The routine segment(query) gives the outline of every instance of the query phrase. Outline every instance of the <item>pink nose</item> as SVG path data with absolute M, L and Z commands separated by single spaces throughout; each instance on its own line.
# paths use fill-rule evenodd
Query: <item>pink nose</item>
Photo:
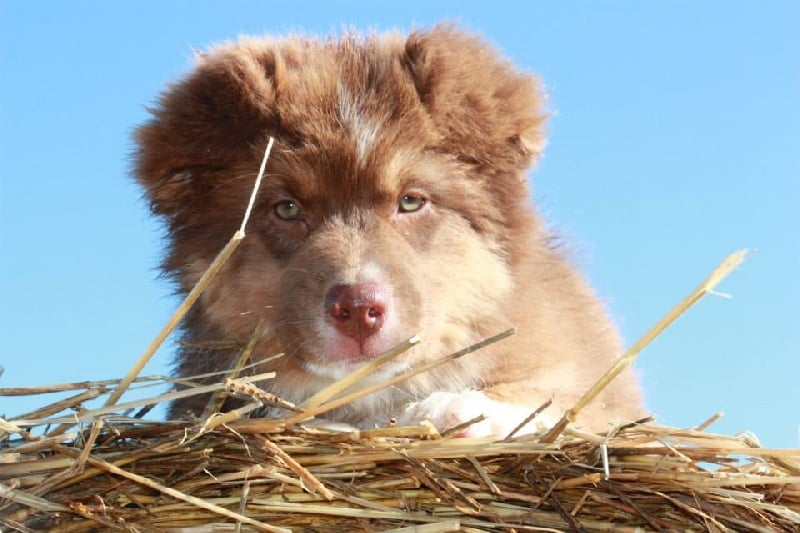
M 326 311 L 330 319 L 341 334 L 356 340 L 361 344 L 366 339 L 380 330 L 386 317 L 390 298 L 387 289 L 382 284 L 353 284 L 351 285 L 336 285 L 329 290 L 326 296 Z

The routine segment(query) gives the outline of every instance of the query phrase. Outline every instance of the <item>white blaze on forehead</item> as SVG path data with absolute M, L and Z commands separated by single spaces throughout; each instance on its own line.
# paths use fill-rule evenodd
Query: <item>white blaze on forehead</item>
M 338 91 L 337 112 L 340 123 L 346 130 L 350 132 L 355 142 L 355 147 L 359 165 L 362 166 L 365 164 L 368 154 L 374 143 L 378 135 L 379 127 L 377 123 L 369 119 L 365 116 L 360 98 L 351 94 L 347 89 L 339 84 Z

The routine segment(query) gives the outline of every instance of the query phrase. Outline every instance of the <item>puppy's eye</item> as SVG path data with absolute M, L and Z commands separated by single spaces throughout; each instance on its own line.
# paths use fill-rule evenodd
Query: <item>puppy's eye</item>
M 398 207 L 400 213 L 407 213 L 414 212 L 419 210 L 425 205 L 426 201 L 425 199 L 420 197 L 408 195 L 405 195 L 400 199 Z
M 273 209 L 276 215 L 281 219 L 289 221 L 294 220 L 298 220 L 302 218 L 303 214 L 302 210 L 298 203 L 290 200 L 286 200 L 275 205 Z

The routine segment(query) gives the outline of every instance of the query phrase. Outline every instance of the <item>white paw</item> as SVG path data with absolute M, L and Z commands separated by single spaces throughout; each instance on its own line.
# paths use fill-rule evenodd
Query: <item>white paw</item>
M 414 425 L 426 420 L 430 421 L 439 431 L 443 431 L 483 415 L 485 420 L 472 424 L 457 434 L 463 437 L 476 437 L 493 436 L 499 439 L 505 438 L 535 410 L 495 400 L 475 389 L 456 393 L 450 392 L 435 392 L 423 400 L 409 404 L 399 422 L 403 425 Z M 528 434 L 543 431 L 552 427 L 554 420 L 540 413 L 535 419 L 524 426 L 515 435 Z

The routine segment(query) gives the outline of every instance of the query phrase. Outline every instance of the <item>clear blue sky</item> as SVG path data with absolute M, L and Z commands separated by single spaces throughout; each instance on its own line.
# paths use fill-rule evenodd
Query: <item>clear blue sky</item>
M 145 107 L 165 84 L 188 69 L 192 50 L 243 33 L 281 33 L 293 30 L 322 35 L 344 27 L 389 29 L 453 20 L 486 36 L 523 68 L 540 73 L 549 88 L 554 115 L 546 157 L 531 179 L 541 208 L 572 243 L 580 262 L 610 307 L 628 342 L 632 342 L 730 252 L 743 247 L 758 249 L 720 289 L 734 299 L 708 298 L 643 353 L 639 363 L 651 408 L 669 425 L 694 425 L 721 409 L 728 414 L 713 429 L 730 434 L 749 428 L 771 446 L 800 446 L 800 208 L 800 2 L 615 1 L 611 2 L 361 2 L 153 1 L 119 2 L 0 0 L 0 362 L 5 368 L 0 387 L 122 377 L 177 305 L 167 284 L 156 276 L 162 236 L 129 176 L 132 128 L 146 118 Z M 167 373 L 172 346 L 164 348 L 144 373 Z M 0 400 L 0 412 L 13 415 L 44 403 Z

